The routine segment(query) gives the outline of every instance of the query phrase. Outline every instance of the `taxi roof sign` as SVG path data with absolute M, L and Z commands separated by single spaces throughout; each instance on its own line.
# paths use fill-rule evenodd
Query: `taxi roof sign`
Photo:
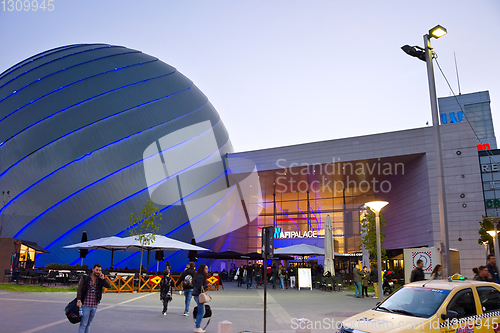
M 457 282 L 465 281 L 465 277 L 459 274 L 460 273 L 457 273 L 453 274 L 453 275 L 449 277 L 448 281 L 451 282 L 456 281 L 454 282 L 459 281 Z

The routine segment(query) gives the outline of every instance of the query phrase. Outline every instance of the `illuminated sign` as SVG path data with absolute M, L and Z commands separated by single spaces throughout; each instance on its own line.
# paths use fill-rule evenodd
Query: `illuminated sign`
M 449 123 L 458 123 L 463 121 L 463 115 L 464 115 L 462 111 L 460 111 L 456 113 L 458 114 L 456 115 L 455 116 L 455 112 L 450 112 L 449 115 L 449 119 L 450 119 Z M 446 113 L 441 113 L 441 120 L 442 124 L 448 124 L 448 118 Z
M 479 151 L 492 149 L 491 148 L 489 143 L 486 143 L 482 144 L 477 144 L 477 150 Z
M 314 238 L 318 237 L 318 231 L 306 231 L 302 233 L 301 231 L 282 231 L 281 228 L 277 227 L 278 228 L 275 228 L 274 238 L 277 239 L 298 238 Z

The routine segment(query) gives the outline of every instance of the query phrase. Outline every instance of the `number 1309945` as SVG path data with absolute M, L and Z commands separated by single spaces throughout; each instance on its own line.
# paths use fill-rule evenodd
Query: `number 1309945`
M 8 11 L 12 12 L 17 11 L 17 12 L 26 11 L 26 12 L 31 11 L 52 11 L 55 9 L 54 4 L 54 0 L 3 0 L 0 2 L 2 11 Z

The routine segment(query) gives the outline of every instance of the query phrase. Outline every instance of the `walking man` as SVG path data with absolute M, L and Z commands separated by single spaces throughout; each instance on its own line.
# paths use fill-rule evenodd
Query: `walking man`
M 82 308 L 83 312 L 79 328 L 79 333 L 88 333 L 89 331 L 90 325 L 95 315 L 99 303 L 101 302 L 103 287 L 110 288 L 111 284 L 109 280 L 105 279 L 104 275 L 102 272 L 102 266 L 96 262 L 93 267 L 91 274 L 82 277 L 79 282 L 77 290 L 77 306 Z
M 193 290 L 194 284 L 194 276 L 196 275 L 195 266 L 195 262 L 190 262 L 187 268 L 183 272 L 179 278 L 176 284 L 177 288 L 182 282 L 183 286 L 183 292 L 185 296 L 185 303 L 184 316 L 188 316 L 189 312 L 189 308 Z
M 424 265 L 422 260 L 419 259 L 418 258 L 416 267 L 417 266 L 411 273 L 410 282 L 413 282 L 425 280 L 425 274 L 423 270 L 423 267 Z
M 245 269 L 243 264 L 242 263 L 240 267 L 237 271 L 237 278 L 238 286 L 239 288 L 242 284 L 243 286 L 243 277 Z
M 487 258 L 488 262 L 489 263 L 485 266 L 488 268 L 489 273 L 490 273 L 494 283 L 499 283 L 499 272 L 498 268 L 496 264 L 496 260 L 495 256 L 490 254 Z
M 295 267 L 294 266 L 290 266 L 289 269 L 290 284 L 291 288 L 296 288 L 296 272 L 297 272 Z
M 247 267 L 247 289 L 251 289 L 252 287 L 253 271 L 253 265 L 251 264 L 250 263 Z

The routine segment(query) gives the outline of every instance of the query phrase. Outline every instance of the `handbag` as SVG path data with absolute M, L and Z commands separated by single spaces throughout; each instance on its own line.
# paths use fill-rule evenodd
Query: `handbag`
M 205 314 L 204 312 L 203 318 L 209 318 L 207 323 L 203 329 L 204 330 L 206 329 L 210 322 L 212 314 L 212 311 L 209 305 L 208 304 L 204 304 L 205 310 Z M 195 322 L 196 320 L 196 319 L 198 311 L 198 306 L 196 306 L 193 310 L 193 318 Z
M 201 288 L 201 293 L 199 295 L 199 303 L 206 303 L 212 300 L 211 296 L 204 290 L 203 285 Z

